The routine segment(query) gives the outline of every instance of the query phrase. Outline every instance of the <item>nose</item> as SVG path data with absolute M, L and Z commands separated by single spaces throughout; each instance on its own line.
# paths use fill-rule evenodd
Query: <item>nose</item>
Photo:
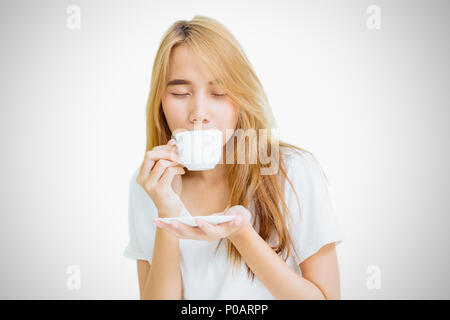
M 200 115 L 195 115 L 190 118 L 190 122 L 194 124 L 207 124 L 209 121 L 208 117 L 206 115 L 202 114 Z
M 206 112 L 204 107 L 201 108 L 197 106 L 192 111 L 189 116 L 189 121 L 193 124 L 208 124 L 210 121 L 210 115 Z

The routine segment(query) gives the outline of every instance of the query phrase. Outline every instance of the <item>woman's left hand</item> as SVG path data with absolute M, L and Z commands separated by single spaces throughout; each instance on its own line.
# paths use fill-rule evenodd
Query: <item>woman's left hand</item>
M 192 227 L 177 221 L 172 221 L 169 223 L 165 223 L 159 220 L 153 220 L 156 225 L 181 239 L 206 240 L 204 241 L 213 242 L 222 238 L 228 238 L 232 236 L 235 236 L 247 229 L 252 228 L 251 221 L 251 214 L 249 210 L 240 205 L 229 207 L 226 211 L 213 214 L 211 215 L 235 215 L 236 217 L 231 221 L 215 225 L 201 219 L 196 220 L 198 227 Z

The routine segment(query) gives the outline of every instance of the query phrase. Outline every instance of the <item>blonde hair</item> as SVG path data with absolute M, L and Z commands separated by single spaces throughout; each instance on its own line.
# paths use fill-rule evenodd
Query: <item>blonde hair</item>
M 159 145 L 166 144 L 171 138 L 171 133 L 162 110 L 162 98 L 166 89 L 170 54 L 175 47 L 182 44 L 188 46 L 201 61 L 211 79 L 218 79 L 218 86 L 240 107 L 236 129 L 248 130 L 271 129 L 275 128 L 275 121 L 263 87 L 238 42 L 222 24 L 211 18 L 198 15 L 189 21 L 181 20 L 174 22 L 163 36 L 155 58 L 152 73 L 150 90 L 146 109 L 147 133 L 146 152 Z M 230 191 L 230 206 L 241 205 L 248 208 L 250 199 L 253 203 L 255 220 L 259 225 L 259 234 L 266 242 L 274 231 L 278 237 L 278 243 L 273 248 L 277 254 L 286 253 L 285 261 L 293 248 L 295 250 L 285 222 L 290 213 L 284 198 L 284 178 L 294 188 L 286 173 L 286 169 L 283 160 L 285 156 L 280 151 L 278 173 L 274 175 L 260 175 L 260 169 L 264 167 L 261 163 L 251 164 L 238 164 L 234 161 L 226 167 L 226 176 Z M 227 238 L 227 260 L 232 261 L 233 269 L 241 264 L 241 254 Z M 290 150 L 310 152 L 306 150 L 274 138 L 270 133 L 265 137 L 267 147 L 275 143 L 279 147 L 286 147 Z M 254 279 L 254 274 L 247 265 L 247 275 Z M 257 153 L 255 149 L 249 146 L 248 153 Z M 221 239 L 218 248 L 225 239 Z M 298 203 L 298 196 L 294 189 Z

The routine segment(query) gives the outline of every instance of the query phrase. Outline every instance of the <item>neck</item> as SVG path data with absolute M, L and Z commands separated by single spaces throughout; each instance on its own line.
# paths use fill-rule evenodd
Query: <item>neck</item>
M 208 170 L 196 171 L 192 171 L 186 170 L 186 174 L 183 176 L 187 177 L 192 178 L 205 185 L 214 185 L 224 180 L 226 171 L 225 170 L 225 164 L 218 164 L 212 169 Z

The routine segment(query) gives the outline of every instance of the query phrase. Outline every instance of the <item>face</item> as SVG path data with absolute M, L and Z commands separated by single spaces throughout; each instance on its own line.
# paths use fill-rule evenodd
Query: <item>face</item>
M 185 45 L 181 45 L 172 50 L 169 64 L 168 85 L 162 99 L 162 107 L 170 130 L 173 132 L 178 129 L 193 130 L 217 129 L 222 131 L 224 139 L 223 144 L 230 138 L 237 124 L 238 118 L 238 108 L 225 93 L 221 91 L 219 87 L 215 85 L 214 80 L 206 77 L 196 59 L 192 51 Z

